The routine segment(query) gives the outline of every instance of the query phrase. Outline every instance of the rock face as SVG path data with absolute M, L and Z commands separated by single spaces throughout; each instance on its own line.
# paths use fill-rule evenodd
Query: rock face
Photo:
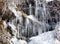
M 3 0 L 0 0 L 0 43 L 3 44 L 8 44 L 8 40 L 7 42 L 8 36 L 10 39 L 11 35 L 4 27 L 4 23 L 3 25 L 4 19 L 3 21 L 4 15 L 7 16 L 7 19 L 11 18 L 11 16 L 9 16 L 10 11 L 8 10 L 6 10 L 5 14 L 3 11 L 4 7 L 4 3 Z M 3 15 L 3 13 L 4 13 L 4 14 Z M 6 17 L 5 18 L 6 20 Z
M 9 20 L 11 20 L 15 18 L 14 13 L 12 13 L 7 7 L 7 9 L 3 15 L 2 18 L 3 20 L 7 20 L 9 23 Z
M 3 21 L 0 17 L 0 42 L 1 40 L 3 44 L 8 44 L 8 40 L 7 42 L 8 36 L 10 39 L 11 35 L 4 27 Z
M 48 2 L 47 6 L 48 8 L 48 12 L 49 10 L 50 15 L 48 19 L 48 23 L 51 27 L 51 29 L 55 29 L 54 28 L 56 24 L 56 23 L 60 21 L 60 13 L 59 15 L 60 11 L 60 2 L 56 0 Z
M 4 4 L 2 0 L 0 0 L 0 17 L 2 15 L 2 11 Z

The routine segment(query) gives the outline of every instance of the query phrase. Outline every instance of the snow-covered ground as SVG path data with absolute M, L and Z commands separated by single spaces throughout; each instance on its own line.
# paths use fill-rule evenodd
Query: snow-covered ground
M 46 0 L 47 3 L 51 1 L 54 1 L 52 0 Z
M 55 33 L 54 35 L 54 31 L 48 31 L 50 32 L 46 32 L 40 35 L 33 37 L 30 38 L 30 42 L 27 44 L 60 44 L 60 43 L 56 38 Z

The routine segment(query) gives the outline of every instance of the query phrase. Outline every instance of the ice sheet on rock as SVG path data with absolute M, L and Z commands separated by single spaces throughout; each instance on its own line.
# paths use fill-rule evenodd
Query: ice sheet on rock
M 27 18 L 31 20 L 32 20 L 32 21 L 37 23 L 41 25 L 42 27 L 42 25 L 46 24 L 47 27 L 49 27 L 49 25 L 47 23 L 39 21 L 32 15 L 27 16 Z M 44 23 L 45 24 L 43 24 L 43 23 Z
M 13 1 L 11 5 L 10 3 L 8 7 L 10 10 L 11 11 L 15 14 L 15 15 L 18 19 L 22 14 L 21 11 L 16 11 L 16 7 L 17 8 L 15 4 L 14 3 Z
M 14 35 L 16 36 L 17 32 L 16 27 L 15 28 L 14 24 L 8 23 L 8 24 L 12 29 Z
M 9 23 L 8 22 L 9 27 L 10 25 L 12 29 L 15 30 L 16 28 L 13 24 Z
M 30 38 L 31 41 L 27 44 L 53 44 L 55 39 L 53 31 L 49 32 L 46 32 L 40 35 L 33 37 Z
M 16 5 L 14 3 L 13 1 L 11 4 L 10 3 L 8 7 L 10 10 L 11 11 L 16 15 L 16 9 L 15 11 Z

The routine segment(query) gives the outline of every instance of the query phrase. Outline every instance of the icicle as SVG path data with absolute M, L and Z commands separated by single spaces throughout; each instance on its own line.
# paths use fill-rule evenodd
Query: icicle
M 36 4 L 35 12 L 35 16 L 37 19 L 38 21 L 38 8 L 39 10 L 38 4 L 38 0 L 35 0 L 35 6 Z
M 30 3 L 29 6 L 29 14 L 32 15 L 32 7 Z

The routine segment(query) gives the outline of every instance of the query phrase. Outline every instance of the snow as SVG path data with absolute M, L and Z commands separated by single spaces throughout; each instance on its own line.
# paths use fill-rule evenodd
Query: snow
M 15 43 L 18 44 L 27 44 L 27 42 L 23 40 L 19 40 Z
M 54 44 L 55 42 L 58 43 L 56 40 L 56 37 L 53 31 L 48 31 L 50 32 L 46 32 L 40 35 L 33 37 L 30 38 L 30 42 L 27 44 Z
M 46 0 L 47 3 L 51 1 L 54 1 L 52 0 Z
M 19 41 L 15 36 L 10 40 L 15 44 L 27 44 L 27 42 L 23 40 L 20 39 Z
M 5 29 L 7 26 L 6 21 L 3 21 L 4 27 Z
M 60 44 L 60 41 L 58 41 L 57 38 L 54 44 Z

